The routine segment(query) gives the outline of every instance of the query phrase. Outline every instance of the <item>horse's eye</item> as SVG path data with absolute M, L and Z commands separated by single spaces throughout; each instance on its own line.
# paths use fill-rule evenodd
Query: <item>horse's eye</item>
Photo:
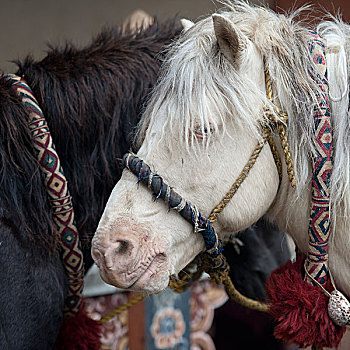
M 195 135 L 198 139 L 202 139 L 211 135 L 214 133 L 214 127 L 210 125 L 203 128 L 199 125 L 196 125 L 194 129 L 194 133 Z

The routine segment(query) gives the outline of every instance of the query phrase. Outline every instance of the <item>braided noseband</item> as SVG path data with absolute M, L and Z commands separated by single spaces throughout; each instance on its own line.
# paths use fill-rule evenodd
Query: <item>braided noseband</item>
M 205 218 L 197 208 L 183 198 L 168 185 L 163 180 L 158 174 L 152 172 L 149 166 L 141 159 L 129 153 L 123 156 L 123 164 L 133 173 L 138 176 L 138 183 L 144 183 L 154 194 L 155 199 L 161 199 L 167 202 L 169 209 L 175 209 L 182 217 L 193 225 L 195 232 L 200 232 L 203 236 L 206 248 L 206 251 L 211 257 L 216 258 L 222 253 L 222 244 L 209 220 Z

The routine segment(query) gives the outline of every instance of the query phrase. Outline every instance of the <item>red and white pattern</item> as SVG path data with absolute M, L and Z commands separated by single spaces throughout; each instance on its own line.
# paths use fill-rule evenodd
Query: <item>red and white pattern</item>
M 101 349 L 106 350 L 125 350 L 129 349 L 128 326 L 128 311 L 124 311 L 109 321 L 103 324 L 100 340 L 101 344 Z M 110 312 L 123 305 L 128 302 L 128 293 L 124 292 L 119 292 L 117 293 L 103 296 L 91 297 L 85 299 L 86 311 L 92 319 L 98 321 Z
M 315 141 L 314 156 L 312 159 L 312 192 L 311 207 L 309 229 L 309 248 L 306 263 L 306 268 L 309 274 L 317 281 L 322 284 L 326 283 L 328 279 L 328 258 L 330 227 L 329 207 L 330 201 L 330 179 L 332 171 L 332 138 L 331 115 L 328 98 L 328 87 L 327 70 L 325 56 L 325 45 L 321 38 L 315 33 L 309 32 L 311 39 L 309 42 L 309 50 L 317 69 L 313 78 L 317 83 L 322 93 L 317 95 L 318 103 L 314 108 Z

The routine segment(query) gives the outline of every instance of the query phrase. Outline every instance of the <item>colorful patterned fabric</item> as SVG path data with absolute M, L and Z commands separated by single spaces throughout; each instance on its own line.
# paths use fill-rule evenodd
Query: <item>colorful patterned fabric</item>
M 69 282 L 68 293 L 65 303 L 64 313 L 66 317 L 74 316 L 78 311 L 82 300 L 83 279 L 84 275 L 83 264 L 83 256 L 80 245 L 78 232 L 74 220 L 74 215 L 72 199 L 69 193 L 66 180 L 47 124 L 44 116 L 30 88 L 22 78 L 12 74 L 8 74 L 0 77 L 10 82 L 15 92 L 19 95 L 29 111 L 29 117 L 28 124 L 32 135 L 34 147 L 37 151 L 37 155 L 40 166 L 45 175 L 45 179 L 47 190 L 53 210 L 53 219 L 61 239 L 62 256 L 67 277 Z
M 309 32 L 310 41 L 308 42 L 310 53 L 317 68 L 316 76 L 313 77 L 322 92 L 317 96 L 318 104 L 314 109 L 315 143 L 314 156 L 312 160 L 312 191 L 311 208 L 309 228 L 309 250 L 307 255 L 306 268 L 310 275 L 319 283 L 324 284 L 328 279 L 328 258 L 330 227 L 329 207 L 330 201 L 330 179 L 332 171 L 332 137 L 331 114 L 328 99 L 328 86 L 327 71 L 325 55 L 325 45 L 321 38 L 314 32 Z

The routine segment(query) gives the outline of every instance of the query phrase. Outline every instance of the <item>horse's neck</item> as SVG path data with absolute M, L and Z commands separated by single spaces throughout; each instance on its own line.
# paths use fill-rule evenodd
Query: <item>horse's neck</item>
M 309 218 L 310 214 L 311 190 L 306 190 L 301 198 L 296 201 L 293 193 L 294 189 L 290 185 L 287 178 L 282 181 L 280 189 L 273 205 L 268 212 L 269 216 L 276 222 L 281 230 L 289 234 L 293 239 L 300 250 L 305 253 L 307 252 L 309 239 L 308 234 Z M 350 286 L 348 282 L 350 279 L 350 268 L 348 248 L 350 245 L 350 236 L 348 233 L 350 230 L 350 222 L 343 216 L 337 214 L 336 230 L 332 230 L 329 242 L 329 266 L 337 288 L 350 297 Z
M 300 197 L 296 198 L 296 189 L 292 187 L 288 177 L 285 164 L 283 162 L 282 178 L 278 192 L 274 201 L 268 212 L 269 217 L 276 222 L 280 229 L 292 236 L 295 242 L 300 249 L 306 252 L 308 244 L 308 230 L 310 211 L 311 193 L 308 188 L 304 191 Z M 284 154 L 280 152 L 281 158 Z

